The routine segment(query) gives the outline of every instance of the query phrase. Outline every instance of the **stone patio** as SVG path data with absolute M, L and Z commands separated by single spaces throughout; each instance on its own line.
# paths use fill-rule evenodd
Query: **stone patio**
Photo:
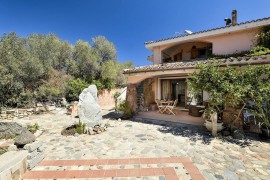
M 105 132 L 92 136 L 88 135 L 68 136 L 61 136 L 60 132 L 65 127 L 79 120 L 64 114 L 64 110 L 58 110 L 53 113 L 36 116 L 24 120 L 20 119 L 19 122 L 25 124 L 37 122 L 44 129 L 44 133 L 36 139 L 45 143 L 45 160 L 31 171 L 26 174 L 25 179 L 30 178 L 43 178 L 35 176 L 35 174 L 44 174 L 48 171 L 54 172 L 68 170 L 66 174 L 75 173 L 75 177 L 79 176 L 89 172 L 89 170 L 104 170 L 104 171 L 95 171 L 95 173 L 101 172 L 100 178 L 127 179 L 127 177 L 113 175 L 121 169 L 127 169 L 133 172 L 131 169 L 141 169 L 132 176 L 129 173 L 129 177 L 135 179 L 168 179 L 172 178 L 187 179 L 202 179 L 202 177 L 195 177 L 193 172 L 188 170 L 192 165 L 193 170 L 199 169 L 198 174 L 202 174 L 205 179 L 269 179 L 270 173 L 270 148 L 269 141 L 262 141 L 253 136 L 244 141 L 235 140 L 231 138 L 212 138 L 205 128 L 201 126 L 190 125 L 173 122 L 153 123 L 151 120 L 143 122 L 137 122 L 128 120 L 124 121 L 112 120 L 113 112 L 104 111 L 104 117 L 109 120 L 110 126 Z M 167 177 L 163 169 L 162 174 L 153 174 L 145 176 L 142 172 L 146 171 L 148 167 L 150 172 L 160 171 L 161 168 L 172 168 L 178 177 Z M 155 163 L 142 163 L 140 161 L 129 164 L 131 159 L 144 159 L 151 158 Z M 164 158 L 179 158 L 177 163 L 160 162 Z M 99 159 L 107 162 L 107 164 L 91 164 L 90 161 Z M 61 160 L 71 160 L 72 165 L 63 165 Z M 179 159 L 185 159 L 190 160 L 190 164 L 186 165 Z M 112 173 L 111 176 L 105 174 L 105 170 L 116 170 L 108 173 Z M 110 164 L 113 160 L 117 160 L 117 164 Z M 118 164 L 121 159 L 127 162 Z M 87 163 L 81 166 L 81 162 Z M 71 178 L 68 175 L 64 178 Z M 46 177 L 52 179 L 55 177 Z
M 188 110 L 185 111 L 185 109 L 175 109 L 173 110 L 175 114 L 175 115 L 164 113 L 163 114 L 158 112 L 159 111 L 155 111 L 139 112 L 136 116 L 136 118 L 149 119 L 157 120 L 161 120 L 165 121 L 182 123 L 189 124 L 198 125 L 202 125 L 206 122 L 205 121 L 202 117 L 194 117 L 190 115 L 189 114 Z

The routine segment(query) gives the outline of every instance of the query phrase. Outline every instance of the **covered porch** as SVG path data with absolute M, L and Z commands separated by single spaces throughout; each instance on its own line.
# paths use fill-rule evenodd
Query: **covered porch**
M 194 72 L 195 68 L 181 68 L 179 69 L 174 69 L 169 71 L 165 70 L 160 71 L 140 72 L 133 73 L 128 75 L 127 100 L 131 106 L 133 112 L 136 112 L 136 117 L 141 118 L 161 120 L 165 121 L 185 123 L 189 124 L 198 125 L 203 125 L 204 121 L 203 118 L 191 116 L 189 113 L 189 107 L 193 105 L 197 105 L 197 97 L 192 97 L 194 96 L 188 87 L 188 83 L 189 75 Z M 177 100 L 177 102 L 173 108 L 174 115 L 170 115 L 166 113 L 158 113 L 156 99 L 164 101 L 169 101 L 173 102 Z M 200 98 L 199 98 L 201 103 L 203 100 L 203 93 Z
M 202 126 L 204 123 L 204 119 L 201 117 L 194 117 L 190 115 L 187 109 L 177 108 L 173 110 L 175 113 L 175 115 L 163 114 L 159 113 L 156 109 L 156 111 L 152 111 L 138 112 L 135 118 L 147 119 L 156 120 L 160 120 L 166 122 L 173 122 L 189 124 L 194 125 L 198 125 Z

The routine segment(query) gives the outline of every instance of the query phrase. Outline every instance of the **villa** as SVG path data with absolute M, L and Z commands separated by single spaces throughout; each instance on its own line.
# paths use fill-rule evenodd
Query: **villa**
M 132 69 L 128 69 L 123 72 L 128 76 L 127 99 L 135 112 L 151 109 L 151 104 L 155 104 L 155 99 L 178 99 L 177 108 L 184 109 L 191 105 L 196 104 L 190 89 L 187 84 L 190 74 L 194 72 L 198 63 L 209 62 L 208 57 L 214 55 L 221 55 L 225 57 L 220 60 L 223 65 L 227 65 L 241 67 L 249 65 L 266 64 L 270 64 L 270 55 L 252 56 L 231 57 L 229 55 L 249 51 L 256 45 L 257 35 L 262 28 L 270 25 L 270 17 L 239 23 L 237 23 L 237 10 L 232 10 L 232 19 L 225 19 L 226 23 L 226 26 L 192 33 L 191 31 L 186 31 L 186 34 L 153 41 L 145 42 L 145 47 L 154 53 L 146 59 L 154 64 L 153 65 L 143 66 Z M 207 92 L 202 92 L 200 99 L 201 103 L 207 101 L 208 96 Z

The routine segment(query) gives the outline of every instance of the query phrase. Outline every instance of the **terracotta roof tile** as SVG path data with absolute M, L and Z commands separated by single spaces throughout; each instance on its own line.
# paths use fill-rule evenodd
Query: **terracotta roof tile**
M 128 69 L 124 70 L 124 74 L 128 74 L 142 72 L 160 71 L 167 70 L 184 69 L 195 68 L 200 63 L 205 63 L 203 64 L 219 62 L 223 65 L 238 65 L 255 64 L 259 64 L 257 63 L 264 64 L 269 64 L 270 62 L 270 54 L 266 54 L 268 55 L 253 56 L 235 57 L 231 57 L 222 59 L 210 60 L 200 60 L 185 62 L 181 62 L 167 63 L 152 65 L 136 67 L 132 69 Z
M 216 30 L 230 28 L 228 27 L 232 27 L 232 25 L 228 26 L 225 26 L 211 29 L 205 30 L 200 31 L 192 33 L 193 34 L 188 34 L 177 36 L 166 38 L 158 40 L 145 42 L 146 46 L 148 44 L 150 44 L 162 41 L 173 39 L 180 38 L 178 37 L 191 36 L 197 34 L 203 33 Z M 255 20 L 243 22 L 236 25 L 234 26 L 237 26 L 245 24 L 257 22 L 270 19 L 270 17 L 265 17 L 267 18 L 263 18 Z

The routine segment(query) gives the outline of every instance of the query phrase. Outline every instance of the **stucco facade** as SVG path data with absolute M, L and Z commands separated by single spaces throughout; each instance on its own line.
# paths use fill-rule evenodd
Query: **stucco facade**
M 270 25 L 270 18 L 266 18 L 257 20 L 208 30 L 185 35 L 147 42 L 145 44 L 146 48 L 152 51 L 152 55 L 147 59 L 153 62 L 153 65 L 138 67 L 123 72 L 127 75 L 128 81 L 128 87 L 132 87 L 132 92 L 134 96 L 136 88 L 142 85 L 145 80 L 151 80 L 151 88 L 147 87 L 147 91 L 152 90 L 151 98 L 147 98 L 148 104 L 155 101 L 155 99 L 170 98 L 182 98 L 184 95 L 185 104 L 189 103 L 193 103 L 194 99 L 192 101 L 193 96 L 190 92 L 187 81 L 188 82 L 189 75 L 196 71 L 196 66 L 200 63 L 211 63 L 211 61 L 206 60 L 209 55 L 228 55 L 245 51 L 249 51 L 256 45 L 257 39 L 256 35 L 262 27 Z M 219 60 L 226 66 L 227 65 L 241 67 L 251 64 L 253 65 L 270 63 L 270 56 L 232 58 L 227 58 Z M 134 102 L 130 102 L 133 107 L 137 107 L 138 100 L 140 95 L 136 94 L 137 98 L 133 98 Z M 166 96 L 167 90 L 164 94 L 164 88 L 168 87 L 172 93 Z M 206 100 L 208 96 L 204 91 L 202 94 L 202 100 Z M 179 84 L 181 84 L 185 87 L 179 87 Z M 147 92 L 144 96 L 148 96 Z
M 176 42 L 176 43 L 169 44 L 153 47 L 153 64 L 158 64 L 162 63 L 163 56 L 163 52 L 166 52 L 166 50 L 171 49 L 170 53 L 171 57 L 180 52 L 182 52 L 182 61 L 190 60 L 190 55 L 192 46 L 196 46 L 198 48 L 202 48 L 207 46 L 207 44 L 211 44 L 212 49 L 212 53 L 216 55 L 224 55 L 238 53 L 245 51 L 248 51 L 252 49 L 256 43 L 257 37 L 256 39 L 256 35 L 259 31 L 259 28 L 250 29 L 241 31 L 226 33 L 225 32 L 221 34 L 205 37 L 198 38 L 185 41 Z

